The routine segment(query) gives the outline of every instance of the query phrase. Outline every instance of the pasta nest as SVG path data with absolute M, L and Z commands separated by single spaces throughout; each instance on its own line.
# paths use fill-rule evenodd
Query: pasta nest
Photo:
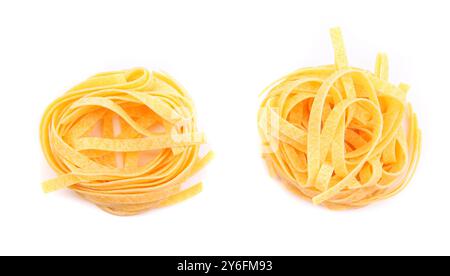
M 314 204 L 320 204 L 331 209 L 343 209 L 361 207 L 373 202 L 393 196 L 402 190 L 408 183 L 415 170 L 420 155 L 421 136 L 416 117 L 406 99 L 406 95 L 409 88 L 407 84 L 393 85 L 388 80 L 388 60 L 385 54 L 378 54 L 374 73 L 360 69 L 349 67 L 340 29 L 331 29 L 331 36 L 335 52 L 335 64 L 298 70 L 276 81 L 264 91 L 265 97 L 261 105 L 258 117 L 260 134 L 263 144 L 263 156 L 272 175 L 279 178 L 301 196 L 312 200 Z
M 200 145 L 205 143 L 205 136 L 197 130 L 197 124 L 192 101 L 184 89 L 166 74 L 138 68 L 136 69 L 104 73 L 93 76 L 70 90 L 48 107 L 42 119 L 40 130 L 40 137 L 43 150 L 48 163 L 59 176 L 43 183 L 44 191 L 50 192 L 65 188 L 69 188 L 106 211 L 116 215 L 133 215 L 149 209 L 172 204 L 198 193 L 201 189 L 201 183 L 184 188 L 184 184 L 212 158 L 212 153 L 201 156 Z

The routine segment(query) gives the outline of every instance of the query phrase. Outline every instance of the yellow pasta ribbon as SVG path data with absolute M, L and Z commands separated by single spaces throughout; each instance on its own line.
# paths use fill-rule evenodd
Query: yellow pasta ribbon
M 142 68 L 104 73 L 92 77 L 73 88 L 49 105 L 42 119 L 40 129 L 40 138 L 43 151 L 48 162 L 59 177 L 43 182 L 43 191 L 48 192 L 69 188 L 109 213 L 125 216 L 137 214 L 150 209 L 174 204 L 191 197 L 200 192 L 202 188 L 201 182 L 188 188 L 183 185 L 208 163 L 212 157 L 212 151 L 201 157 L 200 146 L 206 142 L 203 133 L 198 132 L 194 107 L 192 101 L 185 90 L 168 75 L 160 72 L 151 72 Z
M 316 204 L 332 209 L 343 209 L 363 207 L 373 202 L 391 197 L 401 191 L 409 182 L 417 166 L 421 145 L 421 133 L 418 127 L 417 119 L 406 99 L 409 87 L 405 84 L 395 85 L 388 82 L 389 68 L 387 55 L 381 54 L 377 55 L 375 73 L 349 66 L 340 28 L 331 29 L 331 37 L 335 52 L 335 64 L 298 70 L 276 81 L 263 91 L 264 97 L 258 114 L 259 130 L 263 145 L 263 157 L 272 175 L 278 177 L 292 190 Z

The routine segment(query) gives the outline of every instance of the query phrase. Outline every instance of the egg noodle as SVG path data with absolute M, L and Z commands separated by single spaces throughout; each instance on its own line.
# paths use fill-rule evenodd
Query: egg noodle
M 43 183 L 43 191 L 48 192 L 69 188 L 106 211 L 116 215 L 134 215 L 147 210 L 176 203 L 200 192 L 202 188 L 201 183 L 185 187 L 195 174 L 205 166 L 212 157 L 212 151 L 201 157 L 200 146 L 205 143 L 205 136 L 197 131 L 196 119 L 192 101 L 184 89 L 166 74 L 138 68 L 130 70 L 98 74 L 76 86 L 50 105 L 43 116 L 40 129 L 40 140 L 47 161 L 59 176 Z
M 340 28 L 331 29 L 331 37 L 335 52 L 335 64 L 298 70 L 276 81 L 263 92 L 265 96 L 258 115 L 259 130 L 263 143 L 263 154 L 272 176 L 280 178 L 292 190 L 304 197 L 331 209 L 344 209 L 361 207 L 379 200 L 388 198 L 398 193 L 408 184 L 416 168 L 420 154 L 421 136 L 416 117 L 406 99 L 409 88 L 406 84 L 394 85 L 388 81 L 389 70 L 388 59 L 385 54 L 377 55 L 375 73 L 360 69 L 349 67 Z

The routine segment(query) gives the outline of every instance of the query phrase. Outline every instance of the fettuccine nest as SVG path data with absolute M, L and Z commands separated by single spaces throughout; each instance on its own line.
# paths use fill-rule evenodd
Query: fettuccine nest
M 204 135 L 197 131 L 196 119 L 192 102 L 185 90 L 166 74 L 139 69 L 112 72 L 95 75 L 72 89 L 55 101 L 48 107 L 42 120 L 40 135 L 42 147 L 49 164 L 59 176 L 43 183 L 43 187 L 46 192 L 50 192 L 65 188 L 69 188 L 106 211 L 118 215 L 133 215 L 149 209 L 172 204 L 198 193 L 201 189 L 201 182 L 186 188 L 182 185 L 209 161 L 211 153 L 200 157 L 200 145 L 205 143 Z
M 375 73 L 349 67 L 340 30 L 332 28 L 331 35 L 335 51 L 335 65 L 317 67 L 298 70 L 280 79 L 265 90 L 266 95 L 259 113 L 259 129 L 263 142 L 263 155 L 272 174 L 278 177 L 302 196 L 312 200 L 316 204 L 321 204 L 332 209 L 340 209 L 361 207 L 373 202 L 393 196 L 405 187 L 414 173 L 419 157 L 421 141 L 421 134 L 418 128 L 417 119 L 406 99 L 406 95 L 409 88 L 406 84 L 394 85 L 388 81 L 388 60 L 385 54 L 378 54 Z

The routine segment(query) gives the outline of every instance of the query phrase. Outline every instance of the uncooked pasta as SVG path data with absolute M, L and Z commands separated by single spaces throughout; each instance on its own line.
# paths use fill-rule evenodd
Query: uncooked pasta
M 197 125 L 193 103 L 185 90 L 166 74 L 138 68 L 136 69 L 98 74 L 81 83 L 53 102 L 47 109 L 42 119 L 40 130 L 41 145 L 48 162 L 58 176 L 43 183 L 44 192 L 50 192 L 69 188 L 106 211 L 116 215 L 133 215 L 150 209 L 173 204 L 192 196 L 201 191 L 201 183 L 187 185 L 194 175 L 206 165 L 212 156 L 211 152 L 204 153 L 200 151 L 201 145 L 205 143 L 205 136 L 197 130 Z
M 361 207 L 376 201 L 390 197 L 401 191 L 409 182 L 415 170 L 420 155 L 421 136 L 416 116 L 405 98 L 410 87 L 405 84 L 396 85 L 389 82 L 389 68 L 387 54 L 377 55 L 375 73 L 349 66 L 340 29 L 331 29 L 331 37 L 335 52 L 335 64 L 298 70 L 276 81 L 263 92 L 265 96 L 259 111 L 259 130 L 263 143 L 263 156 L 272 175 L 279 178 L 292 190 L 316 204 L 333 209 L 343 209 Z

